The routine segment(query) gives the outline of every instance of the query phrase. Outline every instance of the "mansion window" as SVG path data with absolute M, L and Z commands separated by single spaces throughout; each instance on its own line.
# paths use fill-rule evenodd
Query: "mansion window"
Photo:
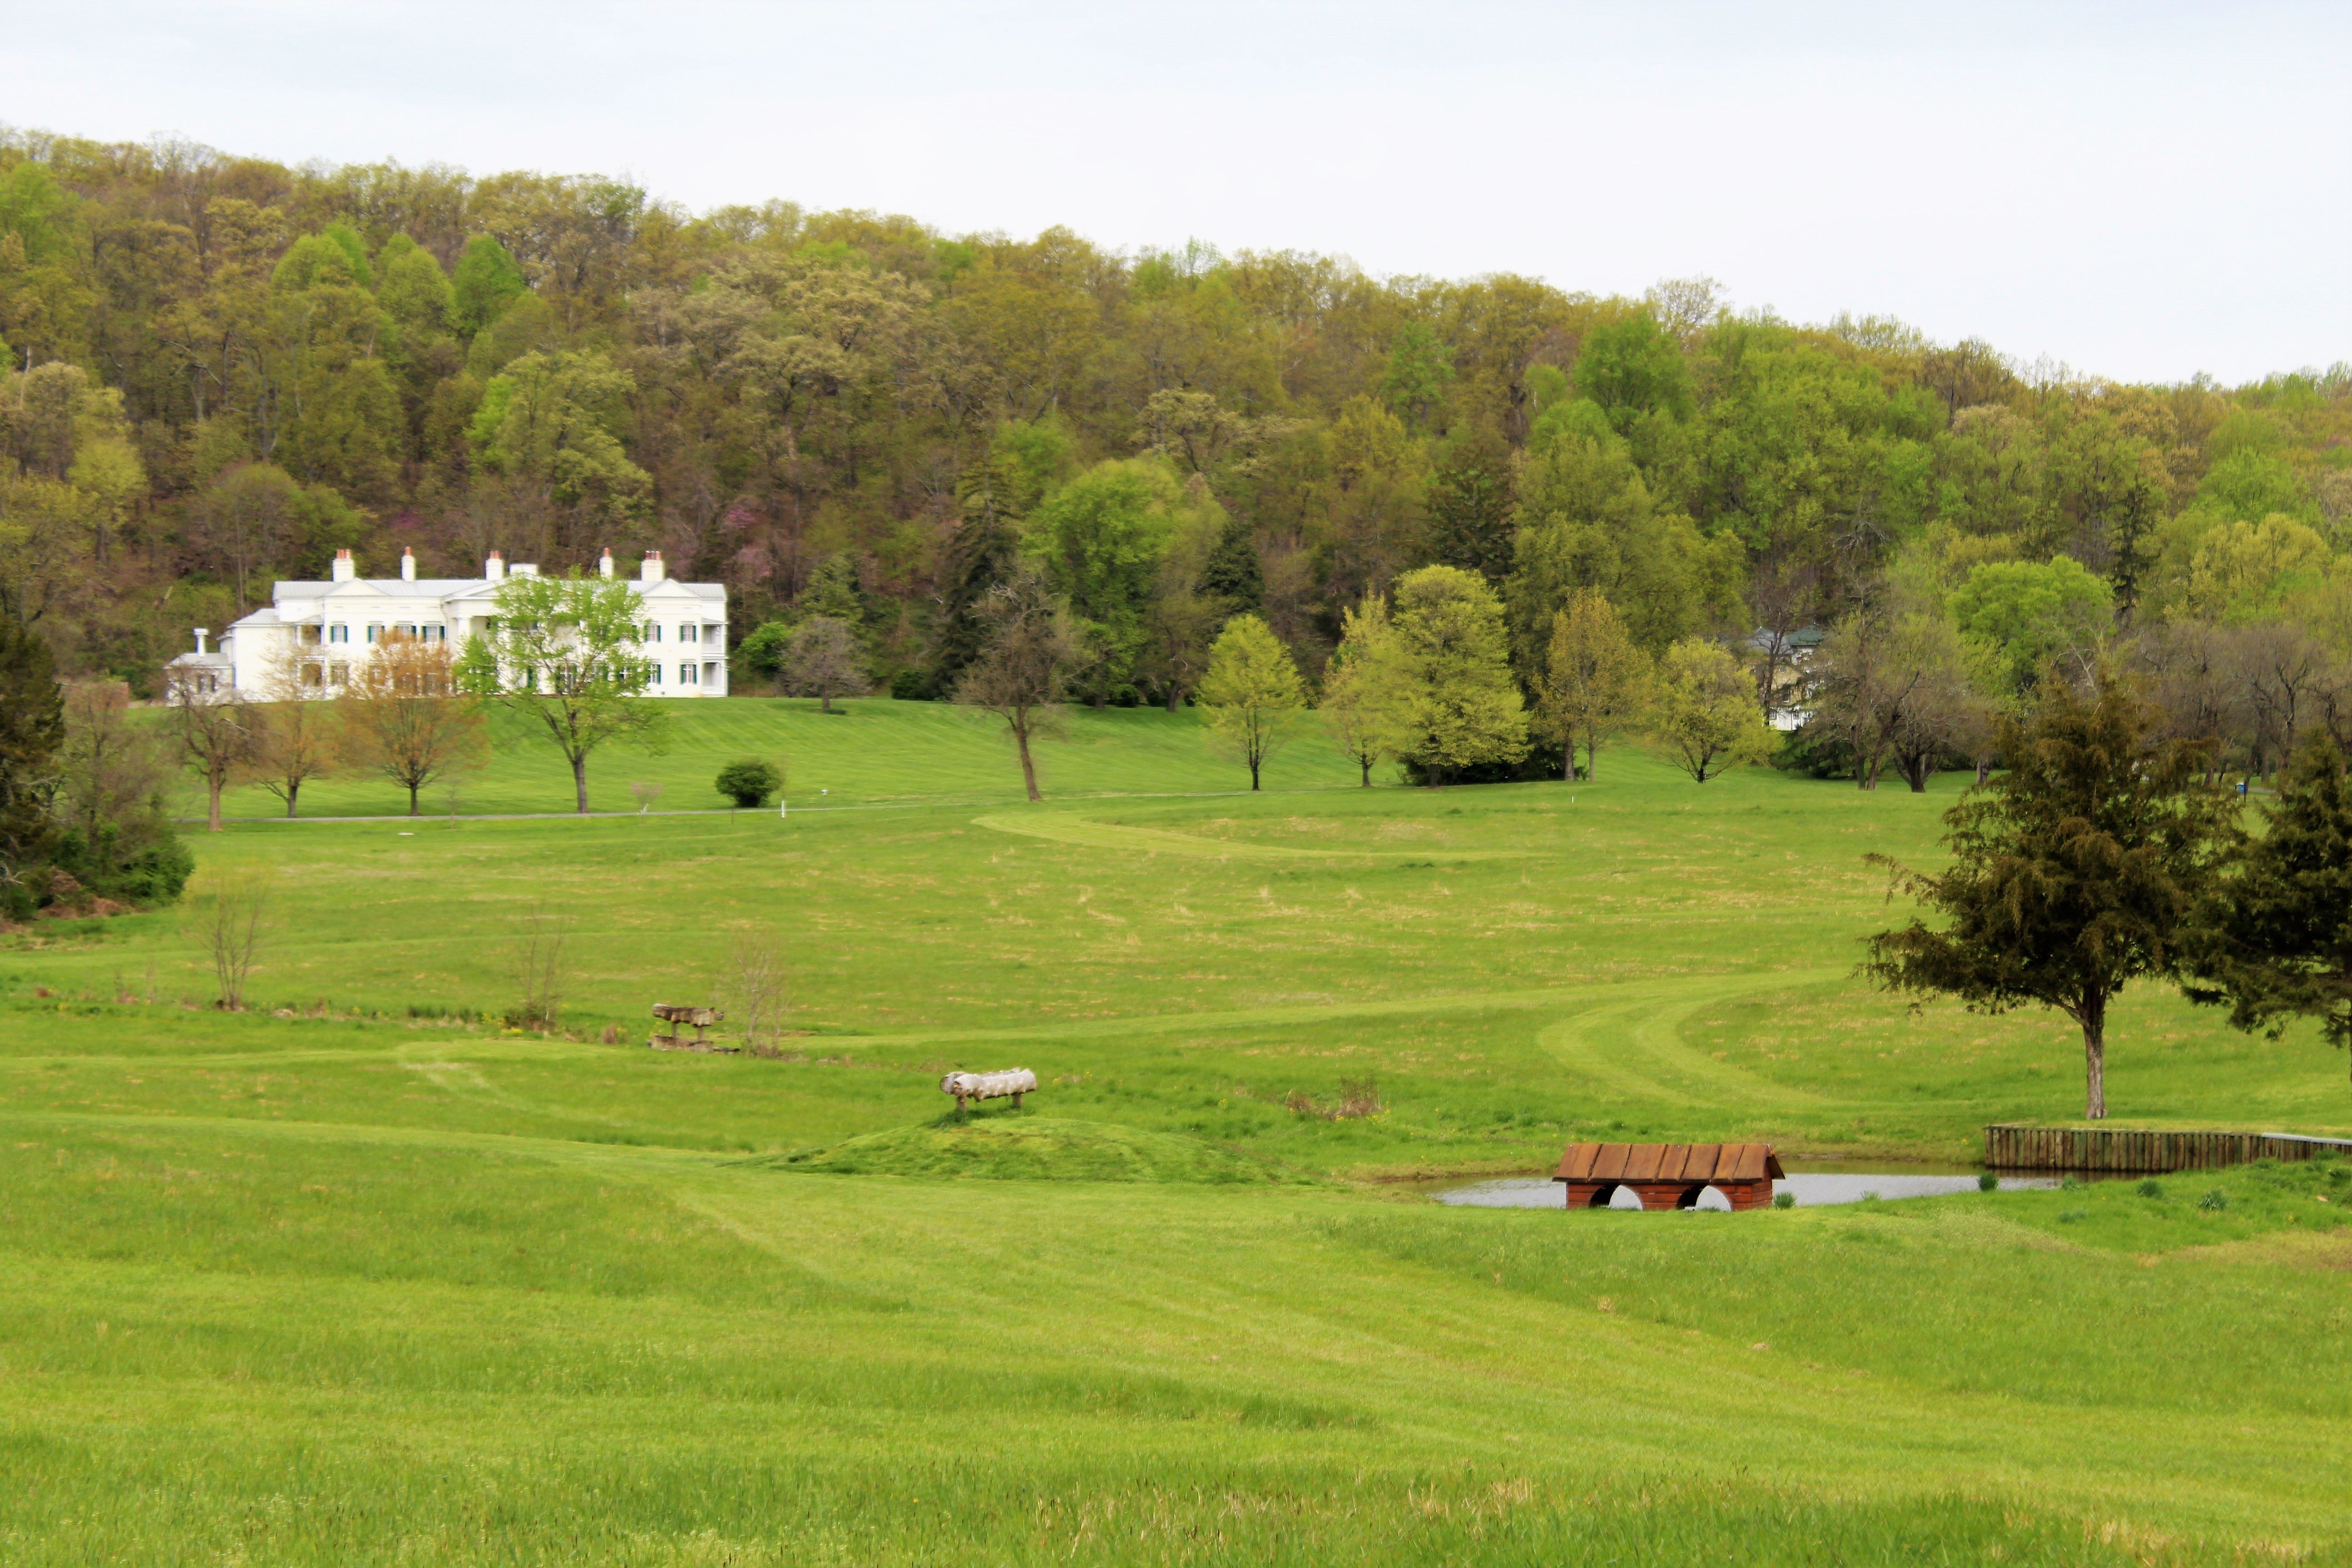
M 678 629 L 678 640 L 682 643 L 694 643 L 698 641 L 698 626 L 691 625 L 681 625 Z
M 349 625 L 336 624 L 329 627 L 329 642 L 336 644 L 348 644 Z
M 694 685 L 698 683 L 698 668 L 692 664 L 679 664 L 678 668 L 678 680 L 680 685 Z

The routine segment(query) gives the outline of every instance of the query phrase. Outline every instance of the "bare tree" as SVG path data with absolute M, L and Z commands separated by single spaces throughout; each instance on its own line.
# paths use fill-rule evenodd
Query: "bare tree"
M 786 1014 L 788 976 L 783 953 L 774 941 L 748 932 L 738 940 L 733 957 L 736 1016 L 740 1024 L 746 1050 L 755 1055 L 773 1055 L 777 1051 L 774 1043 Z
M 2153 627 L 2139 635 L 2133 647 L 2134 661 L 2145 678 L 2166 739 L 2206 742 L 2206 782 L 2210 783 L 2213 768 L 2228 756 L 2225 748 L 2247 732 L 2248 718 L 2242 688 L 2234 679 L 2233 633 L 2208 623 L 2183 620 Z
M 455 693 L 452 658 L 446 642 L 424 642 L 393 630 L 373 657 L 355 666 L 341 700 L 344 754 L 358 765 L 375 771 L 408 792 L 410 816 L 419 816 L 418 793 L 434 779 L 476 763 L 487 750 L 484 721 L 473 703 Z
M 1036 573 L 1027 571 L 991 589 L 979 608 L 992 635 L 987 647 L 967 670 L 956 689 L 956 701 L 987 709 L 1003 718 L 1018 753 L 1029 801 L 1040 800 L 1032 742 L 1058 729 L 1067 673 L 1076 655 L 1076 641 L 1066 616 Z
M 835 617 L 817 615 L 809 616 L 794 630 L 782 661 L 781 683 L 787 695 L 819 697 L 822 711 L 831 712 L 833 698 L 862 695 L 871 688 L 865 656 L 851 627 Z
M 1879 608 L 1864 608 L 1843 618 L 1822 647 L 1823 668 L 1815 721 L 1848 743 L 1858 789 L 1875 789 L 1916 673 L 1905 671 L 1895 658 L 1893 618 Z
M 521 995 L 520 1005 L 505 1016 L 509 1026 L 550 1031 L 560 1023 L 563 978 L 563 954 L 570 926 L 568 919 L 558 912 L 542 907 L 527 911 L 516 923 L 511 956 Z
M 2334 664 L 2326 649 L 2299 624 L 2275 623 L 2243 628 L 2235 637 L 2235 666 L 2248 708 L 2254 720 L 2258 770 L 2267 773 L 2294 753 L 2302 729 L 2308 722 L 2323 688 L 2329 684 Z
M 340 745 L 326 697 L 324 658 L 316 646 L 297 645 L 287 649 L 272 665 L 263 687 L 268 705 L 257 709 L 256 752 L 253 768 L 264 788 L 285 801 L 289 818 L 297 816 L 299 791 L 305 782 L 331 773 L 340 760 Z
M 1953 625 L 1939 616 L 1908 617 L 1895 637 L 1890 663 L 1903 674 L 1901 700 L 1891 712 L 1885 736 L 1889 753 L 1912 793 L 1924 793 L 1937 762 L 1959 753 L 1982 758 L 1992 733 L 1992 710 L 1972 681 L 1968 651 Z
M 1759 700 L 1769 721 L 1775 708 L 1788 705 L 1781 700 L 1784 689 L 1793 685 L 1801 693 L 1802 679 L 1790 679 L 1801 659 L 1800 646 L 1791 638 L 1818 614 L 1821 593 L 1820 572 L 1817 564 L 1782 561 L 1759 570 L 1749 590 L 1749 605 L 1759 626 L 1750 645 L 1755 648 Z
M 215 970 L 217 991 L 216 1006 L 230 1012 L 244 1010 L 247 978 L 260 953 L 275 888 L 266 873 L 247 869 L 217 871 L 210 880 L 209 897 L 198 904 L 190 916 L 194 934 L 207 952 Z
M 649 781 L 632 781 L 628 787 L 632 795 L 638 803 L 641 816 L 646 814 L 666 791 L 666 785 L 660 782 Z
M 173 733 L 183 763 L 203 780 L 207 793 L 207 828 L 213 832 L 222 831 L 221 799 L 226 789 L 242 778 L 254 765 L 260 754 L 258 717 L 255 708 L 235 690 L 199 689 L 198 682 L 208 678 L 209 672 L 173 672 L 167 673 L 166 700 L 173 710 Z

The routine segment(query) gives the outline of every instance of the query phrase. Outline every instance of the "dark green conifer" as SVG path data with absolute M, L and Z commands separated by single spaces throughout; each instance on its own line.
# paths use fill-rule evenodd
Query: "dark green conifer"
M 991 640 L 992 629 L 981 612 L 990 589 L 1013 575 L 1018 557 L 1020 500 L 1024 488 L 1009 462 L 1001 458 L 973 465 L 958 479 L 956 493 L 962 518 L 948 543 L 935 636 L 934 686 L 941 694 L 949 691 Z
M 0 616 L 0 898 L 12 907 L 26 904 L 30 895 L 19 896 L 24 874 L 45 860 L 51 851 L 55 831 L 50 805 L 56 780 L 56 755 L 64 740 L 63 701 L 50 650 L 43 639 L 12 617 Z
M 2032 1004 L 2061 1010 L 2080 1026 L 2085 1052 L 2086 1119 L 2103 1119 L 2105 1028 L 2113 1000 L 2133 978 L 2179 974 L 2192 914 L 2212 888 L 2236 837 L 2234 801 L 2200 781 L 2207 748 L 2161 737 L 2154 712 L 2105 669 L 2087 696 L 2054 677 L 2042 682 L 2043 707 L 2028 721 L 2000 720 L 1996 747 L 2010 767 L 1944 814 L 1952 864 L 1940 873 L 1913 872 L 1879 855 L 1867 857 L 1942 919 L 1937 929 L 1919 921 L 1871 937 L 1863 972 L 1892 990 L 1953 995 L 1974 1011 L 1998 1013 Z
M 1516 499 L 1509 455 L 1500 443 L 1482 435 L 1459 443 L 1432 477 L 1428 488 L 1430 555 L 1435 563 L 1479 574 L 1491 584 L 1499 584 L 1511 570 L 1515 540 Z
M 1202 568 L 1197 587 L 1201 595 L 1217 604 L 1220 621 L 1240 615 L 1260 614 L 1264 605 L 1264 574 L 1251 526 L 1237 519 L 1228 521 Z
M 2315 1018 L 2331 1045 L 2352 1048 L 2352 787 L 2347 787 L 2345 755 L 2324 731 L 2302 749 L 2282 778 L 2276 801 L 2263 809 L 2265 830 L 2245 853 L 2238 874 L 2228 879 L 2203 905 L 2192 931 L 2188 995 L 2196 1002 L 2229 1005 L 2233 1027 L 2277 1038 L 2296 1017 Z

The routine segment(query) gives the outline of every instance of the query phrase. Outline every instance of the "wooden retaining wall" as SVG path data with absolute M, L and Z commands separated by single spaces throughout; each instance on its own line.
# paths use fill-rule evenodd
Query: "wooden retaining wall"
M 1985 1164 L 1995 1169 L 2096 1172 L 2143 1173 L 2220 1167 L 2261 1160 L 2304 1161 L 2328 1151 L 2352 1156 L 2352 1142 L 2285 1134 L 2219 1131 L 2168 1131 L 2097 1128 L 2053 1128 L 2017 1124 L 1995 1124 L 1985 1127 Z

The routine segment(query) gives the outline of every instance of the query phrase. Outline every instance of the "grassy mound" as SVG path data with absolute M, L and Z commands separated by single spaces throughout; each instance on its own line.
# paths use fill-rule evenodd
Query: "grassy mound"
M 834 1145 L 745 1162 L 776 1168 L 848 1174 L 882 1174 L 999 1180 L 1182 1183 L 1229 1184 L 1296 1183 L 1307 1180 L 1272 1164 L 1186 1136 L 1107 1123 L 1008 1112 L 962 1116 L 950 1112 L 934 1121 L 859 1136 Z

